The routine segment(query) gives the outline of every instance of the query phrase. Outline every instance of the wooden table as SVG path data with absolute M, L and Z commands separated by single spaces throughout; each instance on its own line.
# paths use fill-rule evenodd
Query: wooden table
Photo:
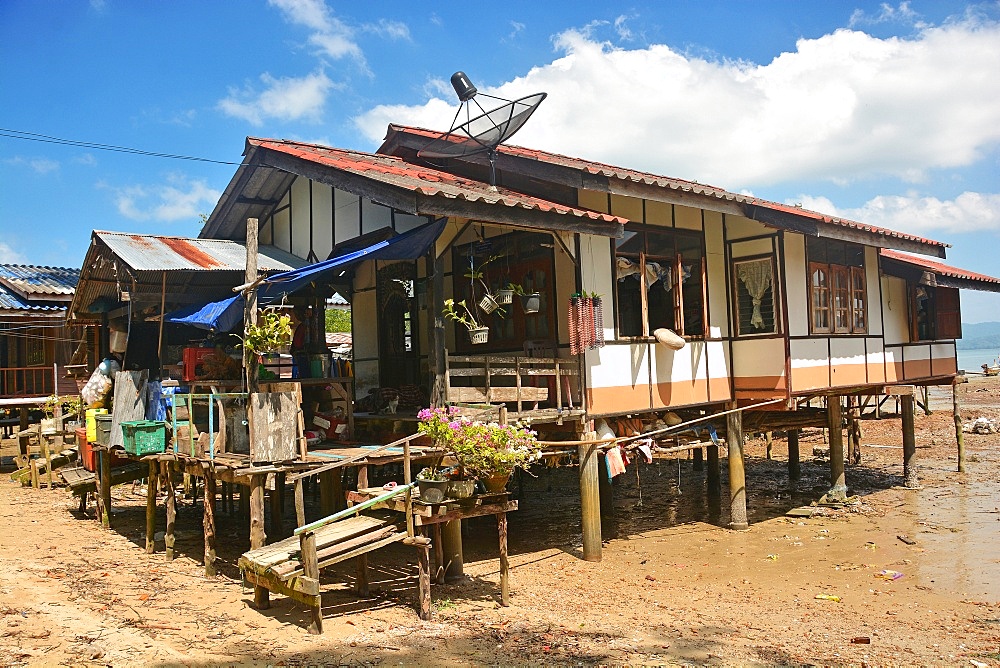
M 480 495 L 464 502 L 449 500 L 440 504 L 429 504 L 419 501 L 419 492 L 413 494 L 413 506 L 414 526 L 422 528 L 425 533 L 429 530 L 433 531 L 432 543 L 434 547 L 436 584 L 443 584 L 445 568 L 441 536 L 441 527 L 444 523 L 494 514 L 498 521 L 501 600 L 503 606 L 509 606 L 509 566 L 507 544 L 508 527 L 506 513 L 518 510 L 518 501 L 510 499 L 508 493 Z M 352 504 L 364 503 L 386 492 L 384 488 L 365 488 L 347 493 L 348 502 Z M 397 497 L 378 504 L 372 508 L 384 508 L 405 514 L 406 506 L 404 499 Z

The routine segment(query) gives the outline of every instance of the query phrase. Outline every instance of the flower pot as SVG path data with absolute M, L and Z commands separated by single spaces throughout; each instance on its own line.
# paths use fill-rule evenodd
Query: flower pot
M 502 289 L 498 290 L 495 296 L 497 302 L 502 305 L 508 305 L 513 302 L 514 290 L 512 289 Z
M 486 294 L 479 300 L 479 307 L 487 314 L 494 312 L 499 306 L 495 298 L 490 294 Z
M 444 502 L 451 481 L 447 480 L 425 480 L 417 477 L 417 484 L 421 501 L 432 504 Z
M 449 482 L 447 497 L 455 499 L 466 499 L 472 497 L 475 491 L 476 480 L 453 480 Z
M 541 296 L 538 292 L 529 294 L 522 295 L 522 304 L 524 313 L 529 314 L 539 313 L 540 307 L 540 302 Z
M 488 342 L 489 328 L 487 327 L 481 327 L 483 328 L 469 329 L 469 339 L 471 344 L 483 344 Z
M 503 493 L 511 476 L 510 472 L 505 473 L 496 473 L 482 479 L 487 492 L 488 493 Z

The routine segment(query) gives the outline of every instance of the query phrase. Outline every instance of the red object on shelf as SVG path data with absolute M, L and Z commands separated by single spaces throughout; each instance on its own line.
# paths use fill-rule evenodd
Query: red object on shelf
M 92 448 L 92 444 L 88 441 L 85 427 L 75 428 L 76 437 L 82 464 L 86 471 L 96 472 L 96 454 Z M 125 464 L 129 460 L 112 455 L 110 464 L 112 468 L 119 465 Z
M 183 381 L 190 382 L 198 379 L 197 367 L 209 356 L 215 352 L 215 348 L 195 347 L 188 347 L 183 349 Z

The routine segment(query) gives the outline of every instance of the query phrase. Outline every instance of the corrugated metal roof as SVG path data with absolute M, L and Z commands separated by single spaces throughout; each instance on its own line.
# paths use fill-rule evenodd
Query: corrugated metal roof
M 427 196 L 435 196 L 516 208 L 549 212 L 617 225 L 624 225 L 628 219 L 599 212 L 559 204 L 504 188 L 493 188 L 489 184 L 420 165 L 415 165 L 394 156 L 374 154 L 286 140 L 265 139 L 248 137 L 248 145 L 272 150 Z
M 79 269 L 42 266 L 4 264 L 0 266 L 0 310 L 11 310 L 56 311 L 66 309 L 68 300 L 74 293 L 79 277 Z
M 925 271 L 929 271 L 937 275 L 968 281 L 983 283 L 993 286 L 1000 286 L 1000 279 L 986 275 L 965 270 L 940 263 L 926 258 L 914 256 L 889 249 L 880 249 L 880 256 L 913 266 Z
M 227 240 L 205 239 L 99 231 L 95 231 L 94 235 L 104 242 L 115 255 L 136 271 L 214 270 L 229 271 L 244 271 L 246 264 L 246 245 Z M 259 246 L 258 267 L 261 271 L 287 271 L 303 266 L 306 262 L 286 252 L 271 246 Z
M 906 233 L 887 229 L 828 215 L 751 196 L 734 193 L 721 188 L 691 181 L 668 177 L 544 151 L 506 144 L 499 147 L 498 152 L 502 155 L 507 155 L 564 167 L 610 178 L 666 188 L 672 190 L 755 206 L 812 220 L 937 247 L 946 248 L 948 244 Z M 440 132 L 409 126 L 389 125 L 390 136 L 395 131 L 433 139 L 440 136 Z

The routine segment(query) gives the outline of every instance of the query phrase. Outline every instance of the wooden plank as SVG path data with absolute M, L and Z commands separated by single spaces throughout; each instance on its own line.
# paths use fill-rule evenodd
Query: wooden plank
M 250 398 L 250 453 L 252 462 L 277 462 L 295 459 L 299 456 L 296 434 L 299 407 L 296 403 L 296 392 L 271 392 L 251 393 Z
M 547 387 L 520 387 L 520 395 L 517 387 L 491 387 L 487 389 L 475 387 L 461 387 L 451 386 L 450 401 L 465 403 L 517 402 L 519 398 L 523 402 L 547 401 L 549 394 Z
M 319 576 L 319 568 L 315 534 L 311 532 L 305 532 L 299 536 L 301 557 L 304 577 L 318 584 Z M 311 600 L 309 604 L 310 612 L 310 623 L 308 627 L 309 632 L 313 634 L 322 634 L 322 626 L 321 598 L 317 593 L 311 595 Z
M 109 443 L 109 447 L 124 447 L 124 438 L 120 422 L 143 420 L 145 416 L 145 409 L 146 389 L 148 381 L 148 370 L 141 371 L 120 371 L 115 375 L 113 408 L 112 413 L 112 426 Z

